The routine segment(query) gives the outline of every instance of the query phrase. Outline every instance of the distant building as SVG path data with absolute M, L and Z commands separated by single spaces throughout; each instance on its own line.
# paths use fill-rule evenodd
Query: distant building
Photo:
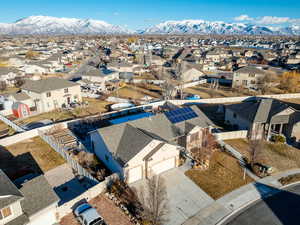
M 74 82 L 59 78 L 47 78 L 49 79 L 37 80 L 35 81 L 31 80 L 27 80 L 21 87 L 22 92 L 28 95 L 32 100 L 37 111 L 38 112 L 46 112 L 50 111 L 67 106 L 71 103 L 78 102 L 82 102 L 81 90 L 80 85 Z
M 265 70 L 252 66 L 246 66 L 242 68 L 235 71 L 233 76 L 232 87 L 241 87 L 257 89 L 260 82 L 266 75 L 267 74 Z

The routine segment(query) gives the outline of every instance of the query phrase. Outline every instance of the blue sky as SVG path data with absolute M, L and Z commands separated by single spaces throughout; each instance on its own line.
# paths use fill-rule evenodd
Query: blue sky
M 131 29 L 138 29 L 143 28 L 168 20 L 197 19 L 201 19 L 211 21 L 218 21 L 233 22 L 237 21 L 264 24 L 274 24 L 278 25 L 289 24 L 300 24 L 300 0 L 252 0 L 250 1 L 242 0 L 150 0 L 146 1 L 142 0 L 47 0 L 11 0 L 1 2 L 0 22 L 13 22 L 21 18 L 33 15 L 40 15 L 61 17 L 84 18 L 89 18 L 101 20 L 117 25 L 124 25 Z

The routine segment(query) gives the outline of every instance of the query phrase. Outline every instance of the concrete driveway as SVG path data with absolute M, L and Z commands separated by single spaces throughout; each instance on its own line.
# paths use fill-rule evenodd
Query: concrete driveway
M 167 191 L 168 203 L 168 208 L 169 212 L 167 217 L 168 221 L 165 225 L 179 225 L 202 209 L 210 204 L 215 201 L 209 196 L 188 178 L 184 174 L 184 170 L 181 168 L 175 168 L 161 174 L 161 176 L 165 181 Z M 142 187 L 145 182 L 143 179 L 130 185 L 138 189 Z

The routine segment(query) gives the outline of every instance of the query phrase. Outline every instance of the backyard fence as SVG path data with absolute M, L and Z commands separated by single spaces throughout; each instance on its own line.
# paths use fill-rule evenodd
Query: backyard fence
M 6 118 L 6 117 L 1 114 L 0 115 L 0 120 L 1 120 L 9 126 L 13 128 L 15 131 L 20 132 L 24 132 L 25 130 L 10 120 Z
M 51 135 L 46 135 L 43 131 L 39 130 L 38 129 L 38 133 L 41 138 L 47 143 L 57 152 L 61 155 L 74 170 L 77 171 L 78 174 L 83 176 L 87 178 L 91 181 L 95 183 L 99 183 L 99 181 L 95 179 L 92 175 L 75 160 L 70 156 L 67 149 L 59 144 Z
M 73 199 L 65 203 L 57 208 L 57 215 L 59 220 L 70 213 L 72 213 L 74 205 L 75 205 L 80 201 L 84 199 L 87 201 L 88 201 L 96 197 L 100 194 L 105 192 L 107 188 L 113 180 L 119 179 L 117 174 L 112 174 L 112 175 L 105 178 L 105 180 L 90 188 L 86 191 L 80 195 Z
M 238 139 L 242 139 L 247 138 L 248 131 L 246 130 L 237 130 L 239 131 L 224 132 L 218 133 L 214 133 L 214 137 L 215 136 L 217 140 L 223 140 Z

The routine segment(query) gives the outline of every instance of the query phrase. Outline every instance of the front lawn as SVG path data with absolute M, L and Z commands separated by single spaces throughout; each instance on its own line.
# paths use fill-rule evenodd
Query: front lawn
M 217 199 L 234 190 L 240 187 L 253 181 L 251 178 L 246 175 L 245 180 L 243 179 L 244 173 L 243 169 L 240 166 L 237 160 L 228 154 L 224 152 L 215 152 L 212 157 L 210 163 L 209 169 L 206 170 L 192 169 L 186 172 L 186 175 L 192 180 L 203 190 L 213 198 Z
M 258 158 L 259 162 L 264 165 L 273 167 L 274 171 L 283 171 L 300 167 L 300 150 L 292 147 L 285 144 L 268 142 L 263 142 L 263 148 L 261 154 Z M 231 140 L 224 141 L 229 144 L 242 154 L 249 159 L 249 154 L 248 147 L 249 149 L 249 144 L 248 140 L 244 139 L 235 139 Z

